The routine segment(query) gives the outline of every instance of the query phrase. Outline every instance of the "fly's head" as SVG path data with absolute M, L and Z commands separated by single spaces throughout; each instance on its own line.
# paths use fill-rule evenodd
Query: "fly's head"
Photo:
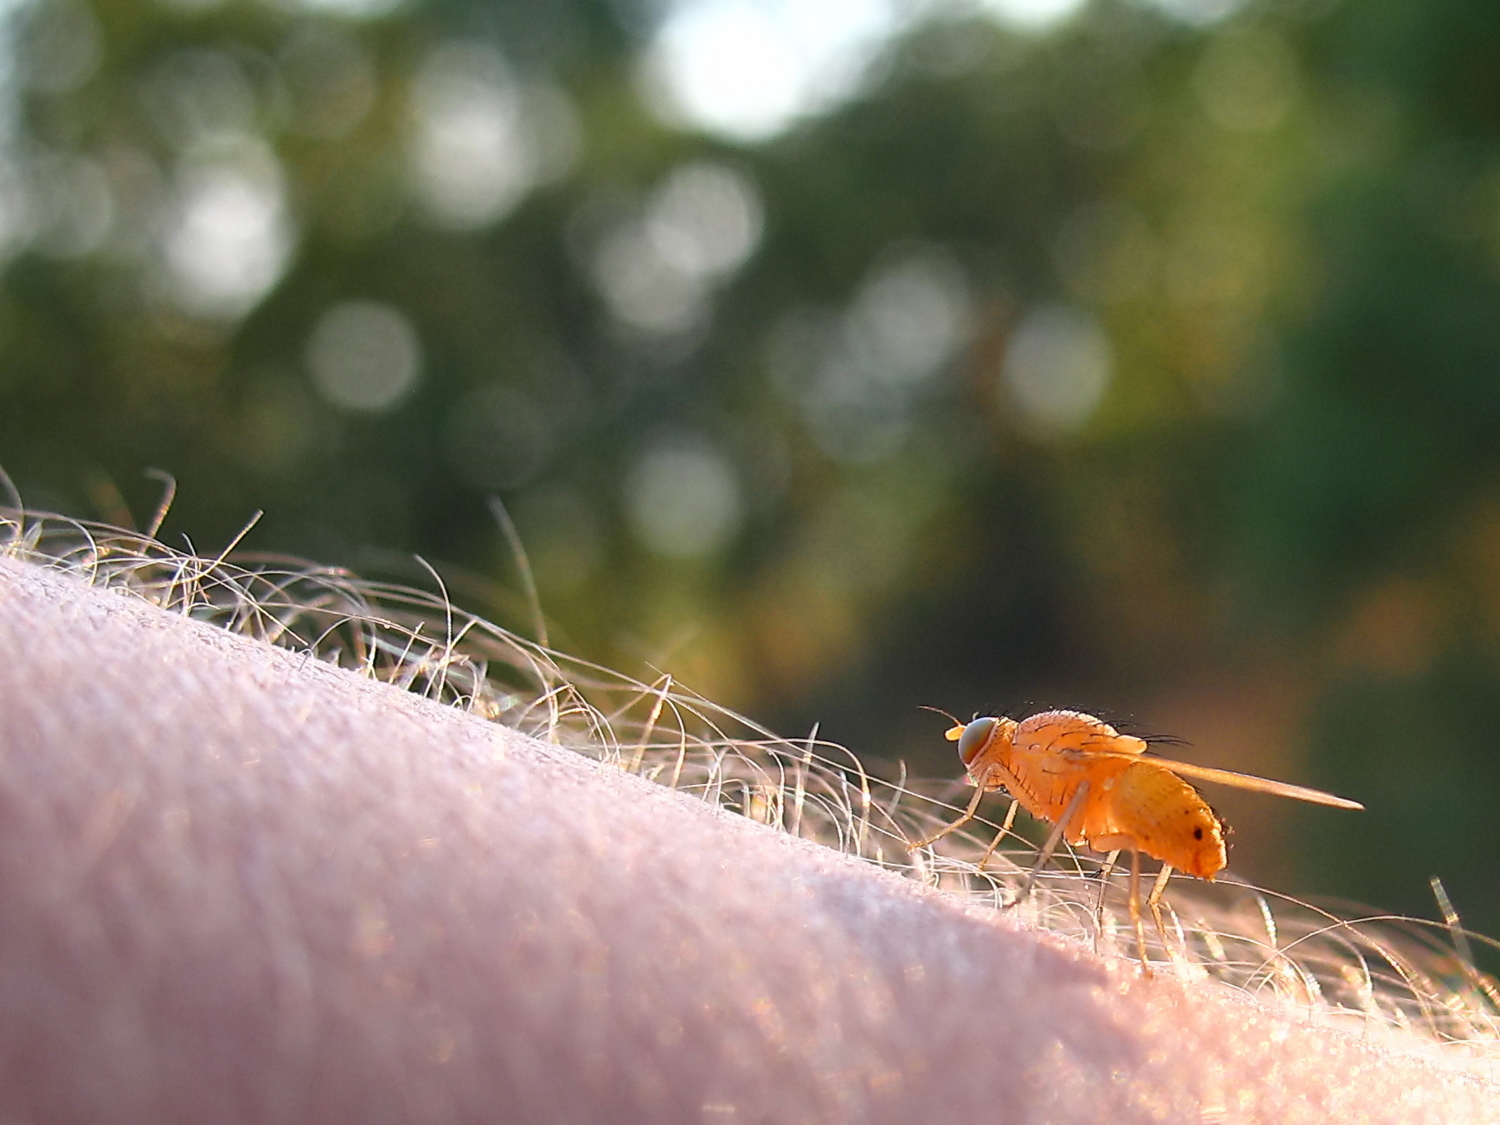
M 979 717 L 966 724 L 956 725 L 947 732 L 947 738 L 958 743 L 958 752 L 971 784 L 984 785 L 992 763 L 1003 763 L 1008 758 L 1012 737 L 1018 724 L 1013 720 L 1003 717 Z

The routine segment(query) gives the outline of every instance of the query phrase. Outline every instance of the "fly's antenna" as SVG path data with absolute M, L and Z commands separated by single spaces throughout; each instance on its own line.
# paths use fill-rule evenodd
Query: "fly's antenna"
M 939 714 L 947 718 L 957 727 L 963 727 L 965 724 L 954 715 L 941 708 L 927 705 L 919 705 L 920 709 Z

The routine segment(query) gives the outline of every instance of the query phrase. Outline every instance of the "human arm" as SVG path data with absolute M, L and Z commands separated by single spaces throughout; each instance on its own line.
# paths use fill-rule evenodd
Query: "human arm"
M 133 1122 L 1204 1121 L 1331 1121 L 1485 1121 L 1495 1090 L 1417 1050 L 1366 1041 L 1198 982 L 1108 961 L 861 863 L 457 711 L 32 565 L 0 564 L 0 1120 Z

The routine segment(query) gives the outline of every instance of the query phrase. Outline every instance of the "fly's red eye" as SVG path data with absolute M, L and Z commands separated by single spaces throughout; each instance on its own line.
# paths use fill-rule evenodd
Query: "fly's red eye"
M 991 716 L 973 720 L 964 729 L 959 739 L 958 750 L 961 760 L 966 767 L 972 764 L 977 755 L 990 739 L 997 725 L 997 720 Z

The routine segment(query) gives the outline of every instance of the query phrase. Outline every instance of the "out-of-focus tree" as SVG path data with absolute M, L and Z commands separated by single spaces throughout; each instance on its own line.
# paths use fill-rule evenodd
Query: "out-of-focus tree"
M 655 661 L 710 694 L 787 726 L 813 721 L 870 754 L 953 768 L 918 702 L 965 710 L 1046 702 L 1131 713 L 1202 742 L 1220 764 L 1329 785 L 1372 805 L 1364 821 L 1312 820 L 1277 853 L 1261 845 L 1286 811 L 1227 795 L 1249 869 L 1422 912 L 1426 874 L 1442 873 L 1470 922 L 1500 932 L 1500 894 L 1477 861 L 1500 781 L 1486 734 L 1500 639 L 1500 275 L 1500 16 L 1465 0 L 1246 0 L 759 3 L 731 0 L 386 3 L 382 0 L 32 0 L 11 11 L 0 196 L 0 457 L 30 504 L 119 519 L 154 502 L 144 467 L 168 469 L 182 486 L 169 526 L 219 544 L 263 508 L 251 545 L 420 576 L 410 552 L 443 561 L 459 598 L 525 625 L 486 497 L 499 494 L 515 515 L 561 643 L 610 662 Z

